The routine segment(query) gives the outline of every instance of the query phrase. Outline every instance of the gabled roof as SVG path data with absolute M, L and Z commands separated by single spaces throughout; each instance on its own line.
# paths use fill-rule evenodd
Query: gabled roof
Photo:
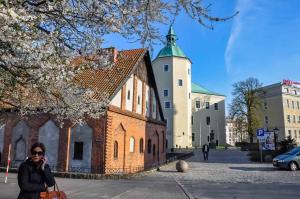
M 162 109 L 154 76 L 154 74 L 150 57 L 148 50 L 143 48 L 138 49 L 126 50 L 118 52 L 117 60 L 112 67 L 99 69 L 90 69 L 83 72 L 76 77 L 84 87 L 95 89 L 99 92 L 108 94 L 110 100 L 114 99 L 113 98 L 118 92 L 134 72 L 137 67 L 141 61 L 145 58 L 147 70 L 148 75 L 153 82 L 154 80 L 153 86 L 152 84 L 155 94 L 155 96 L 158 102 L 158 106 L 161 119 L 164 121 L 164 118 Z M 76 60 L 76 64 L 80 65 L 80 59 Z M 101 100 L 101 96 L 95 96 L 95 98 Z
M 226 96 L 215 92 L 210 91 L 203 87 L 194 83 L 192 83 L 192 93 L 199 93 L 211 95 Z
M 80 82 L 83 86 L 92 88 L 104 93 L 107 93 L 110 98 L 112 98 L 114 94 L 121 84 L 125 82 L 129 77 L 134 68 L 142 59 L 147 51 L 147 50 L 142 48 L 138 49 L 119 51 L 116 63 L 112 67 L 100 69 L 90 69 L 85 71 L 76 77 L 76 78 L 80 79 Z M 80 60 L 75 62 L 80 65 Z

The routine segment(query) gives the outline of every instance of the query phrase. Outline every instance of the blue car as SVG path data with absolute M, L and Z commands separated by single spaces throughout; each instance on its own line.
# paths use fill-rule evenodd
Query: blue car
M 286 153 L 279 155 L 274 158 L 273 159 L 273 166 L 275 167 L 288 169 L 292 171 L 298 170 L 300 165 L 300 147 L 297 147 L 292 149 Z

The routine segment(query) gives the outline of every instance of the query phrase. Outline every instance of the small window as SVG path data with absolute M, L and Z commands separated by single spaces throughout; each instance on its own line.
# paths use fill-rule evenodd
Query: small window
M 76 160 L 82 160 L 83 158 L 83 142 L 74 142 L 74 150 L 73 159 Z
M 218 103 L 215 103 L 214 105 L 214 109 L 217 110 L 218 110 Z
M 166 89 L 162 92 L 164 92 L 164 97 L 166 97 L 170 94 L 168 94 L 168 90 Z
M 299 109 L 300 108 L 299 103 L 299 101 L 297 101 L 297 109 Z
M 297 138 L 297 130 L 294 130 L 294 137 Z
M 289 109 L 289 100 L 288 99 L 286 100 L 287 106 Z
M 268 124 L 268 116 L 265 116 L 265 124 Z
M 193 126 L 193 116 L 191 116 L 191 123 Z
M 206 104 L 206 109 L 209 109 L 210 105 L 210 103 L 208 102 L 204 103 Z
M 139 146 L 140 151 L 139 149 L 140 153 L 143 153 L 144 151 L 144 147 L 143 149 L 144 145 L 143 138 L 141 138 L 140 141 L 140 148 Z
M 293 110 L 295 106 L 294 105 L 294 101 L 292 101 L 292 108 Z
M 300 123 L 300 116 L 298 116 L 298 123 Z
M 182 79 L 178 79 L 178 86 L 183 86 L 183 80 Z
M 288 130 L 288 136 L 292 137 L 291 136 L 291 130 Z
M 169 69 L 168 65 L 164 65 L 164 70 L 166 73 Z
M 151 149 L 152 145 L 151 147 L 152 143 L 151 139 L 148 139 L 148 152 L 150 155 L 151 151 Z
M 115 141 L 114 146 L 114 158 L 117 159 L 118 157 L 118 143 L 119 142 Z
M 127 95 L 127 99 L 130 100 L 130 90 L 128 90 Z
M 267 102 L 264 102 L 264 108 L 267 109 Z
M 206 117 L 206 121 L 207 125 L 210 125 L 210 117 Z
M 190 75 L 190 69 L 188 67 L 188 75 Z
M 200 101 L 196 101 L 196 108 L 200 108 Z
M 287 120 L 290 124 L 290 115 L 287 115 Z
M 191 96 L 189 92 L 189 100 Z
M 169 109 L 170 107 L 170 102 L 168 101 L 166 102 L 165 103 L 165 109 Z
M 296 117 L 297 116 L 293 115 L 293 123 L 296 123 Z
M 195 141 L 195 133 L 192 133 L 192 141 Z
M 294 95 L 297 95 L 297 91 L 295 89 L 294 91 Z
M 130 152 L 134 152 L 134 148 L 135 142 L 133 137 L 131 137 L 130 140 Z
M 138 96 L 138 105 L 140 105 L 140 96 Z

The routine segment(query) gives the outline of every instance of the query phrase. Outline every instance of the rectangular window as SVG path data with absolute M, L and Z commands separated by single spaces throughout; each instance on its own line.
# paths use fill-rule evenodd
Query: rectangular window
M 215 103 L 214 105 L 214 109 L 217 110 L 218 110 L 218 103 Z
M 265 116 L 265 124 L 268 124 L 268 116 Z
M 190 69 L 188 67 L 188 75 L 190 75 Z
M 264 102 L 264 108 L 267 109 L 267 102 Z
M 140 105 L 140 96 L 138 96 L 138 105 Z
M 210 125 L 210 117 L 206 117 L 206 121 L 207 125 Z
M 210 105 L 210 103 L 208 102 L 204 103 L 206 104 L 206 109 L 209 109 Z
M 297 91 L 295 89 L 294 91 L 294 95 L 297 95 Z
M 189 100 L 190 98 L 190 92 L 189 94 Z
M 195 141 L 195 135 L 196 134 L 192 133 L 192 141 Z
M 200 108 L 200 101 L 196 101 L 196 105 L 195 103 L 196 108 Z
M 293 115 L 293 123 L 296 123 L 296 117 L 297 116 Z
M 286 100 L 287 106 L 289 109 L 289 100 L 288 99 Z
M 298 123 L 300 123 L 300 116 L 298 116 Z
M 83 158 L 83 142 L 74 142 L 74 150 L 73 159 L 76 160 L 82 160 Z
M 297 138 L 297 130 L 294 130 L 294 137 Z
M 130 100 L 130 90 L 128 90 L 127 97 L 128 100 Z
M 165 72 L 170 71 L 167 69 L 169 69 L 168 65 L 164 65 L 164 70 Z
M 290 122 L 290 115 L 287 115 L 287 120 L 289 124 Z
M 292 109 L 294 109 L 294 101 L 292 101 Z
M 166 102 L 165 103 L 165 109 L 169 109 L 170 107 L 170 102 L 168 101 Z
M 183 80 L 182 79 L 178 79 L 178 86 L 183 86 Z
M 166 89 L 164 89 L 163 93 L 164 91 L 164 97 L 167 97 L 168 95 L 168 90 Z
M 288 136 L 292 137 L 291 136 L 291 130 L 288 130 Z
M 297 109 L 299 109 L 300 108 L 299 103 L 299 101 L 297 101 Z
M 191 123 L 193 126 L 193 116 L 191 116 Z

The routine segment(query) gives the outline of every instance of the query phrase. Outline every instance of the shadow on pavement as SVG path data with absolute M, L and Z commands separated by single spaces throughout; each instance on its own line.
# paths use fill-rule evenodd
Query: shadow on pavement
M 231 169 L 235 170 L 250 171 L 274 171 L 278 170 L 278 169 L 270 167 L 228 167 Z

